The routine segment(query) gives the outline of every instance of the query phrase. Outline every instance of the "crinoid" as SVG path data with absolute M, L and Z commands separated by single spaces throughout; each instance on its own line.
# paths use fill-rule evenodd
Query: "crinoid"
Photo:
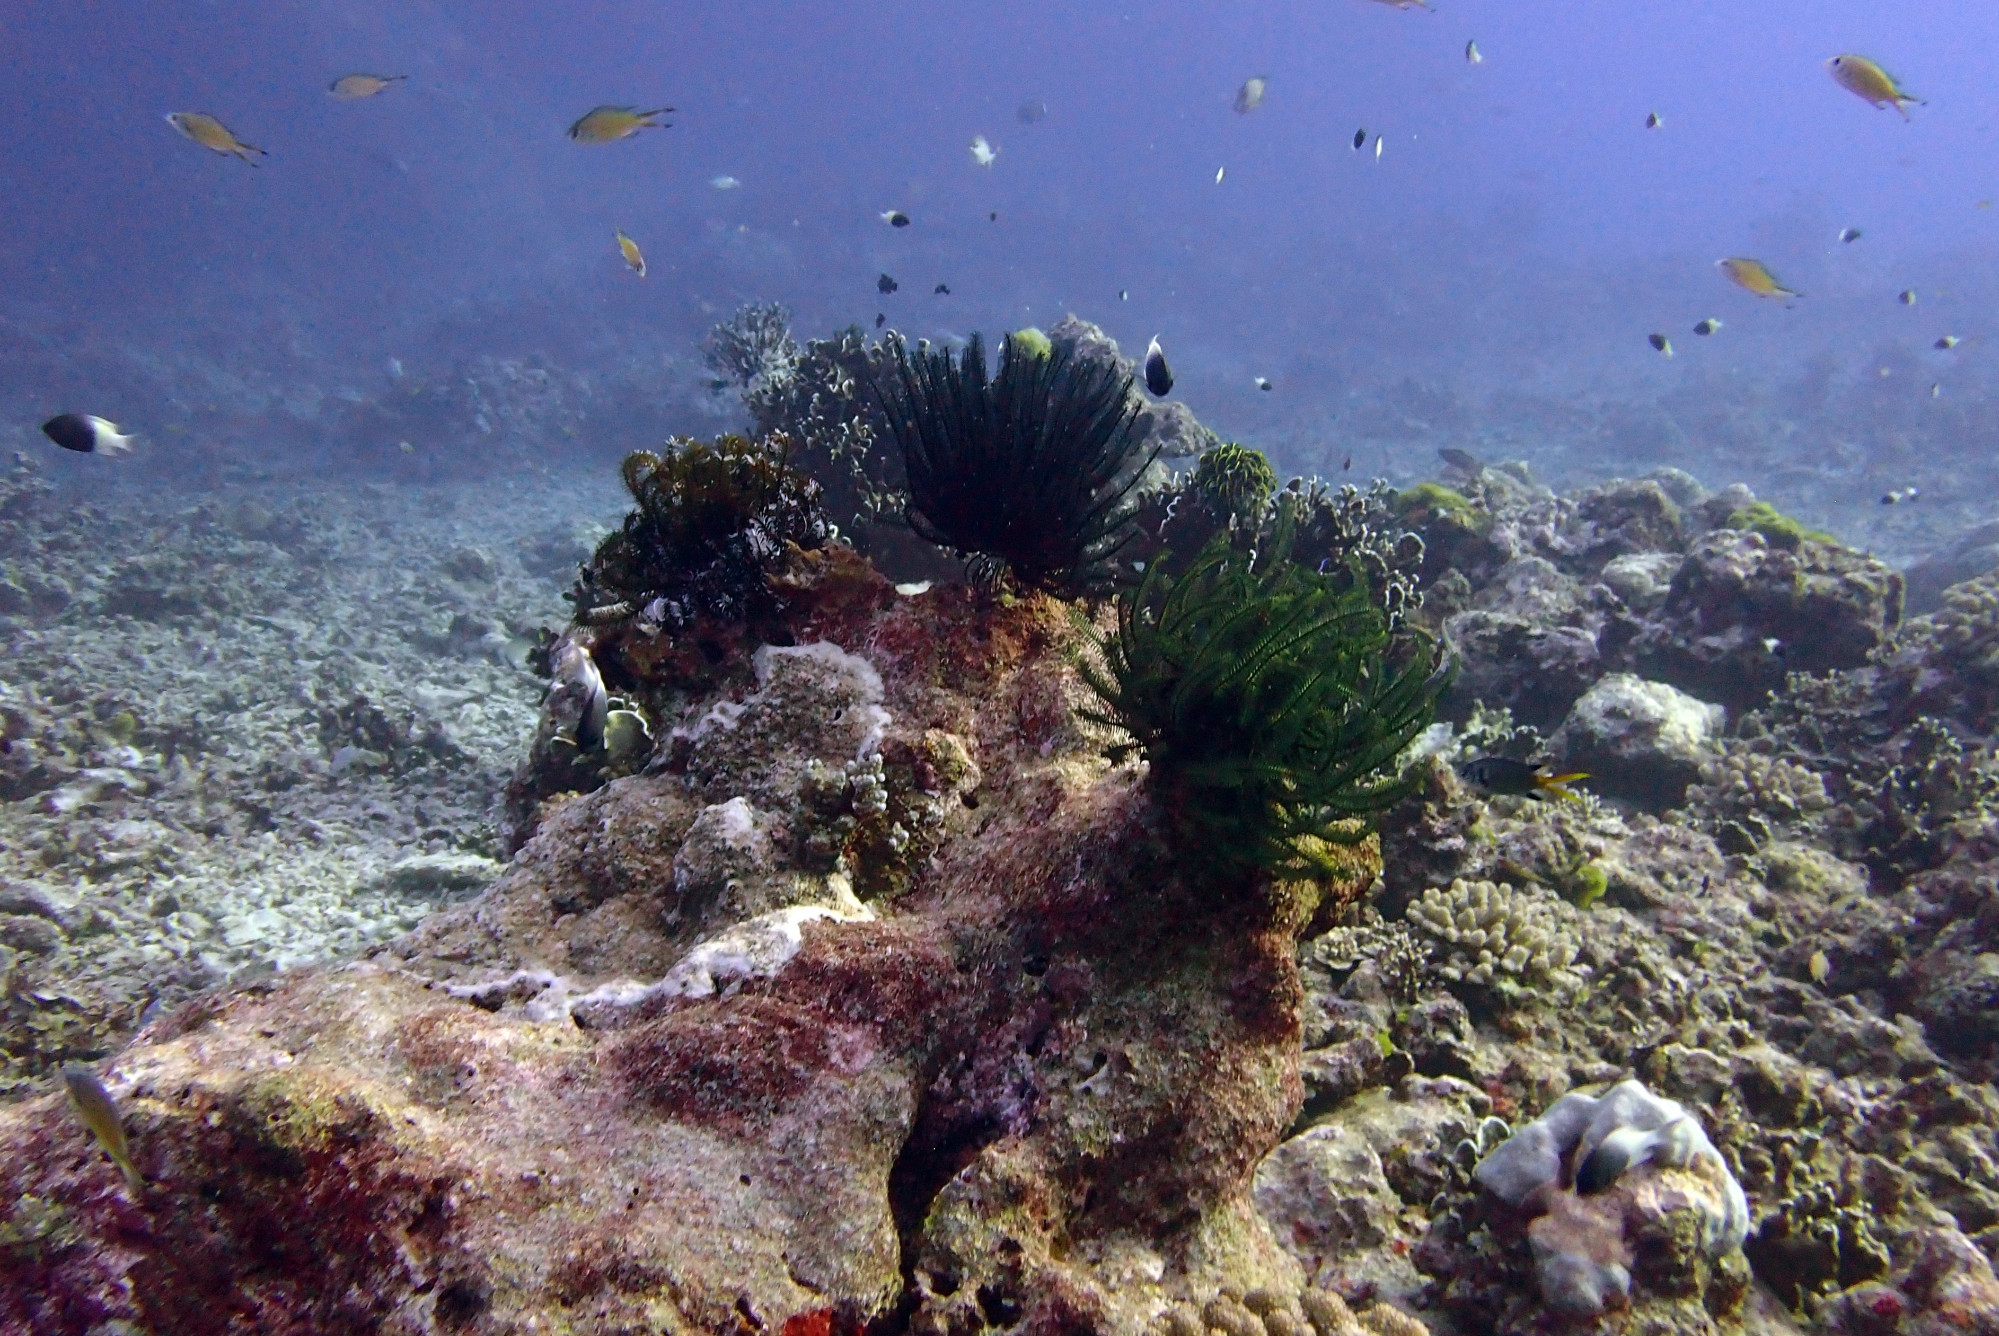
M 913 355 L 899 339 L 873 381 L 902 456 L 909 498 L 905 514 L 913 531 L 931 543 L 1004 562 L 1014 579 L 1028 587 L 1074 593 L 1105 583 L 1112 558 L 1130 537 L 1130 495 L 1156 453 L 1144 454 L 1135 424 L 1139 408 L 1128 373 L 1009 336 L 1001 347 L 997 375 L 988 375 L 983 341 L 975 334 L 959 357 L 921 347 Z
M 662 455 L 642 450 L 626 457 L 621 475 L 636 504 L 621 527 L 600 544 L 575 594 L 578 621 L 597 624 L 632 618 L 676 630 L 702 615 L 729 620 L 765 611 L 772 598 L 766 577 L 781 565 L 787 542 L 810 549 L 825 543 L 829 531 L 817 484 L 787 464 L 788 440 L 780 435 L 761 443 L 726 435 L 712 444 L 676 437 Z
M 1080 662 L 1082 675 L 1100 702 L 1087 716 L 1129 736 L 1106 750 L 1115 762 L 1136 750 L 1151 763 L 1148 783 L 1172 822 L 1176 840 L 1190 857 L 1227 880 L 1262 871 L 1281 877 L 1316 876 L 1327 845 L 1347 845 L 1366 837 L 1368 817 L 1400 799 L 1416 780 L 1396 774 L 1396 756 L 1430 721 L 1451 673 L 1433 642 L 1416 632 L 1391 633 L 1388 617 L 1361 579 L 1338 580 L 1287 558 L 1293 527 L 1282 523 L 1269 550 L 1253 556 L 1218 535 L 1179 577 L 1159 562 L 1118 598 L 1116 632 L 1096 639 L 1097 658 Z

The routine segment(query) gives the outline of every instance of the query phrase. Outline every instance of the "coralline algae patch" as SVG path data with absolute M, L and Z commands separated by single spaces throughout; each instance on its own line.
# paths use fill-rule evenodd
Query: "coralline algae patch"
M 203 501 L 118 494 L 78 504 L 18 465 L 0 488 L 0 970 L 13 982 L 0 1009 L 0 1090 L 70 1058 L 99 1056 L 150 1007 L 244 973 L 354 954 L 497 876 L 493 805 L 531 730 L 542 687 L 523 659 L 534 626 L 562 617 L 561 582 L 588 547 L 603 495 L 552 491 L 523 509 L 503 491 L 317 487 L 312 493 L 246 492 Z

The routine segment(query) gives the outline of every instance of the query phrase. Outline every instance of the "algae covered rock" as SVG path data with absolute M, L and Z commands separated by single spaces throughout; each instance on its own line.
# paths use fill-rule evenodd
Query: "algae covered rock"
M 1638 672 L 1735 709 L 1752 707 L 1784 682 L 1785 674 L 1858 667 L 1884 643 L 1902 619 L 1903 577 L 1880 562 L 1809 535 L 1794 545 L 1775 544 L 1760 531 L 1721 529 L 1692 543 L 1655 618 L 1633 639 L 1628 656 Z
M 1655 809 L 1676 806 L 1710 759 L 1726 717 L 1722 708 L 1696 699 L 1664 683 L 1645 681 L 1631 674 L 1613 673 L 1597 681 L 1576 703 L 1549 743 L 1563 769 L 1588 772 L 1593 788 Z

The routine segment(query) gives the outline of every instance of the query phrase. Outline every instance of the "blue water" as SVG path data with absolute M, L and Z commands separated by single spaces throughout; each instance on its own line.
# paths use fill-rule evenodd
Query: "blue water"
M 538 359 L 561 376 L 645 385 L 580 432 L 520 447 L 598 461 L 671 432 L 717 429 L 692 392 L 701 334 L 742 300 L 783 300 L 806 336 L 858 320 L 936 338 L 1084 315 L 1133 348 L 1161 333 L 1190 407 L 1220 432 L 1268 446 L 1287 466 L 1418 475 L 1446 444 L 1524 456 L 1557 480 L 1676 463 L 1780 488 L 1793 475 L 1804 510 L 1862 509 L 1898 479 L 1983 495 L 1992 373 L 1999 183 L 1999 11 L 1967 3 L 1896 5 L 1840 0 L 1605 5 L 1439 0 L 1437 13 L 1360 0 L 1214 5 L 848 5 L 127 3 L 0 10 L 6 169 L 0 248 L 0 440 L 45 452 L 33 424 L 59 408 L 105 413 L 153 443 L 135 469 L 184 475 L 188 452 L 281 452 L 287 464 L 361 475 L 404 466 L 345 429 L 316 434 L 322 404 L 394 393 L 387 360 L 433 378 L 482 356 Z M 1907 121 L 1836 86 L 1822 62 L 1849 50 L 1876 58 L 1927 101 Z M 598 103 L 675 107 L 671 127 L 605 146 L 570 143 L 564 129 Z M 170 111 L 205 111 L 269 154 L 256 169 L 180 138 L 162 119 Z M 1712 267 L 1722 255 L 1756 255 L 1805 297 L 1790 310 L 1733 288 Z M 426 424 L 428 460 L 474 459 L 481 431 L 447 417 Z M 411 76 L 372 100 L 336 102 L 325 85 L 351 70 Z M 639 281 L 617 257 L 614 229 L 639 240 L 651 272 Z M 1234 90 L 1251 74 L 1270 80 L 1262 108 L 1235 115 Z M 1000 152 L 983 170 L 966 149 L 982 133 Z M 1655 330 L 1677 345 L 1670 362 L 1645 344 Z M 1015 118 L 1027 98 L 1048 105 L 1038 124 Z M 916 221 L 893 231 L 876 216 L 893 207 Z M 1704 341 L 1690 327 L 1710 315 L 1725 331 Z

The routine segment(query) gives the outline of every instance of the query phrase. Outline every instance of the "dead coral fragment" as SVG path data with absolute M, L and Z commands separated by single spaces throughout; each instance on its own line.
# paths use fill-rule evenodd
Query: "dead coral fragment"
M 1416 634 L 1392 639 L 1384 615 L 1363 588 L 1336 589 L 1327 578 L 1283 558 L 1289 534 L 1281 531 L 1275 549 L 1255 561 L 1219 536 L 1180 579 L 1155 562 L 1140 585 L 1118 599 L 1116 633 L 1095 643 L 1101 662 L 1082 661 L 1081 673 L 1102 704 L 1087 716 L 1130 735 L 1107 751 L 1114 761 L 1139 751 L 1151 764 L 1150 784 L 1174 821 L 1176 836 L 1190 858 L 1225 876 L 1265 870 L 1289 879 L 1336 874 L 1325 845 L 1351 844 L 1367 836 L 1366 818 L 1399 800 L 1416 782 L 1395 774 L 1394 758 L 1429 722 L 1449 676 L 1434 645 Z
M 601 543 L 574 596 L 579 621 L 597 621 L 593 614 L 606 604 L 624 604 L 655 628 L 680 629 L 701 615 L 732 620 L 767 610 L 773 598 L 766 577 L 778 568 L 788 544 L 810 549 L 820 546 L 830 537 L 817 484 L 788 465 L 789 440 L 778 436 L 760 444 L 732 434 L 710 444 L 675 437 L 663 455 L 641 450 L 625 458 L 622 477 L 637 504 L 620 529 Z
M 1111 558 L 1133 537 L 1129 496 L 1154 455 L 1142 452 L 1129 373 L 1060 351 L 1043 356 L 1014 335 L 1002 344 L 997 375 L 988 375 L 983 340 L 975 334 L 960 357 L 920 347 L 913 357 L 899 339 L 891 343 L 892 361 L 873 380 L 902 455 L 909 493 L 906 518 L 914 531 L 929 542 L 1006 567 L 1024 586 L 1072 592 L 1105 582 Z

